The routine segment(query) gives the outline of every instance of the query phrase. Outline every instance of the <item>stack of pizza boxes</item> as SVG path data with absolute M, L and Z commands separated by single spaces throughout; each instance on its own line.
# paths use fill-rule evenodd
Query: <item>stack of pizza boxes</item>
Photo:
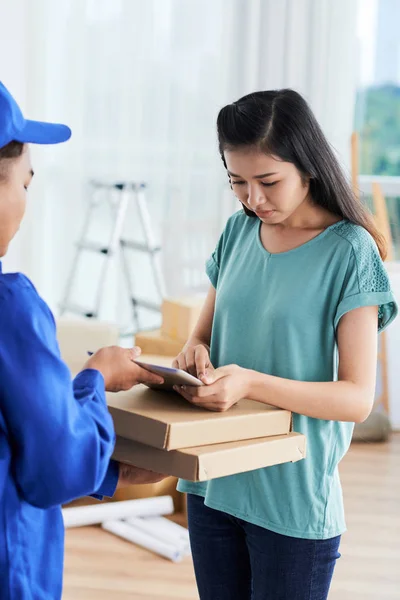
M 193 405 L 173 391 L 151 389 L 139 384 L 127 392 L 109 393 L 107 399 L 110 412 L 113 418 L 117 435 L 117 441 L 114 456 L 118 460 L 178 478 L 194 481 L 207 481 L 211 479 L 283 463 L 292 463 L 305 458 L 306 442 L 304 435 L 292 431 L 292 420 L 290 411 L 278 409 L 266 404 L 244 399 L 226 412 L 212 412 Z M 136 337 L 135 343 L 143 349 L 142 361 L 169 366 L 191 334 L 200 314 L 203 300 L 193 299 L 165 300 L 163 307 L 162 331 L 147 336 L 143 334 Z

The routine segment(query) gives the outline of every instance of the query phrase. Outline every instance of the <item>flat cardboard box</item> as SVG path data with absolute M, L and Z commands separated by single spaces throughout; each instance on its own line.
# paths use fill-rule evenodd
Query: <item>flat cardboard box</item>
M 170 450 L 249 439 L 286 434 L 291 430 L 291 412 L 250 400 L 242 400 L 226 412 L 213 412 L 194 406 L 174 392 L 154 391 L 143 385 L 139 385 L 126 392 L 107 393 L 107 403 L 114 422 L 115 429 L 118 436 L 161 449 Z
M 192 481 L 204 481 L 279 464 L 298 461 L 305 458 L 306 450 L 306 439 L 304 435 L 295 433 L 290 434 L 229 443 L 219 444 L 176 450 L 168 452 L 129 440 L 118 438 L 113 456 L 116 460 L 143 468 Z
M 160 329 L 154 331 L 137 333 L 135 336 L 135 345 L 141 347 L 143 354 L 164 355 L 162 356 L 175 357 L 180 353 L 184 345 L 184 342 L 173 339 L 161 333 Z
M 196 325 L 200 315 L 204 302 L 204 297 L 195 297 L 190 297 L 165 299 L 162 304 L 162 322 L 161 333 L 173 339 L 179 340 L 184 344 L 188 340 Z

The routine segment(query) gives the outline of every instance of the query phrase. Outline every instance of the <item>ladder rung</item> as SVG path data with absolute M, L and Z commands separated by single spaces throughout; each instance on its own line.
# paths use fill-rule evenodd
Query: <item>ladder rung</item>
M 129 248 L 133 250 L 134 250 L 151 254 L 159 252 L 161 249 L 160 245 L 152 248 L 144 244 L 127 240 L 120 240 L 120 245 L 123 247 Z
M 106 255 L 111 255 L 112 253 L 109 248 L 97 243 L 88 241 L 84 241 L 86 242 L 78 242 L 77 245 L 78 248 L 88 250 Z
M 94 180 L 90 182 L 92 186 L 97 188 L 104 189 L 116 189 L 120 191 L 127 189 L 134 191 L 140 189 L 142 190 L 146 188 L 146 184 L 143 182 L 101 182 Z
M 92 310 L 88 310 L 88 309 L 76 304 L 71 304 L 66 304 L 60 306 L 61 310 L 64 311 L 69 312 L 90 318 L 96 318 L 97 314 Z
M 132 304 L 136 307 L 140 307 L 144 308 L 158 312 L 161 310 L 161 305 L 156 303 L 151 302 L 133 297 L 131 300 Z

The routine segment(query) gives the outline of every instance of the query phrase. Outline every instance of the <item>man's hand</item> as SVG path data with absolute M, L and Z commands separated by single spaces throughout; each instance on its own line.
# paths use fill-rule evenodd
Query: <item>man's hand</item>
M 117 489 L 128 486 L 138 484 L 150 484 L 160 482 L 168 476 L 150 471 L 134 466 L 122 463 L 120 463 L 119 468 L 119 479 Z
M 85 364 L 85 369 L 94 369 L 100 371 L 104 378 L 106 391 L 115 392 L 124 390 L 128 390 L 138 383 L 151 384 L 163 384 L 163 378 L 144 369 L 134 362 L 141 354 L 140 348 L 127 349 L 116 346 L 112 346 L 99 349 Z

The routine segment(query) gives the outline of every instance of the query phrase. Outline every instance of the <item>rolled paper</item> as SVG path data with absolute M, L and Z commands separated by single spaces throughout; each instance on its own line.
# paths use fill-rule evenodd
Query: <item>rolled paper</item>
M 172 514 L 174 510 L 173 500 L 171 496 L 161 496 L 159 497 L 130 500 L 118 502 L 111 502 L 102 504 L 79 507 L 72 507 L 63 509 L 64 526 L 67 528 L 87 526 L 115 520 L 124 519 L 137 516 L 156 516 Z
M 157 518 L 148 517 L 144 518 L 140 517 L 134 517 L 126 520 L 127 523 L 131 525 L 136 529 L 145 533 L 159 540 L 173 545 L 178 548 L 180 548 L 185 556 L 190 555 L 190 545 L 188 533 L 184 528 L 161 517 Z
M 188 529 L 172 521 L 161 516 L 156 516 L 154 517 L 144 517 L 145 521 L 155 524 L 169 532 L 171 536 L 174 535 L 188 543 L 190 542 L 189 533 Z
M 145 548 L 174 562 L 180 562 L 183 557 L 183 553 L 180 548 L 176 547 L 173 545 L 159 540 L 144 532 L 137 529 L 132 525 L 122 521 L 109 521 L 102 524 L 102 528 L 107 531 L 130 542 Z

